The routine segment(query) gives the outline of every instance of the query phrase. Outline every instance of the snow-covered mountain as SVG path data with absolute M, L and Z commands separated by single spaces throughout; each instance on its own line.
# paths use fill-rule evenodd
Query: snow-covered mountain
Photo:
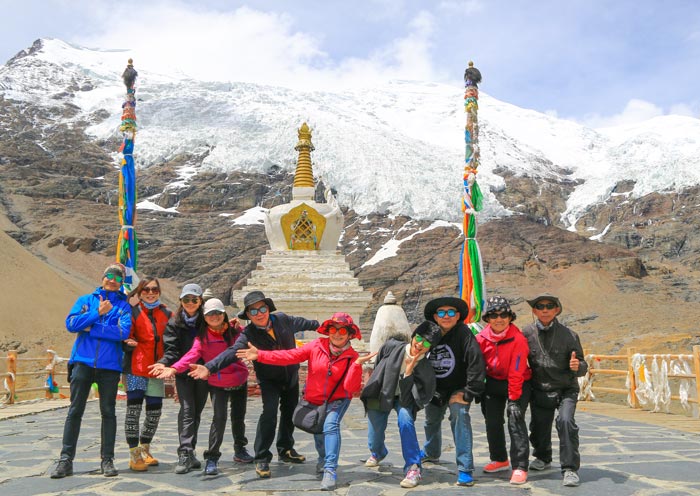
M 67 120 L 81 121 L 98 110 L 106 111 L 110 117 L 88 128 L 87 133 L 101 140 L 117 134 L 124 91 L 120 75 L 131 56 L 139 73 L 137 84 L 139 130 L 136 148 L 138 167 L 154 167 L 182 152 L 207 154 L 201 167 L 222 170 L 265 171 L 275 166 L 291 171 L 295 168 L 296 130 L 304 120 L 313 128 L 315 151 L 312 155 L 315 173 L 338 192 L 338 201 L 363 215 L 372 212 L 402 214 L 419 219 L 457 220 L 460 216 L 461 177 L 464 151 L 463 88 L 427 82 L 393 81 L 379 87 L 340 92 L 304 91 L 245 83 L 196 81 L 173 74 L 156 74 L 139 65 L 137 51 L 87 49 L 44 38 L 0 68 L 0 97 L 50 107 L 60 102 L 76 105 L 77 113 Z M 635 125 L 596 129 L 504 103 L 481 92 L 479 113 L 481 156 L 479 182 L 486 196 L 484 216 L 491 217 L 510 214 L 491 192 L 504 189 L 503 173 L 577 183 L 562 215 L 562 223 L 571 227 L 590 205 L 606 200 L 621 180 L 635 181 L 631 196 L 638 197 L 654 191 L 677 190 L 700 183 L 700 119 L 666 115 Z

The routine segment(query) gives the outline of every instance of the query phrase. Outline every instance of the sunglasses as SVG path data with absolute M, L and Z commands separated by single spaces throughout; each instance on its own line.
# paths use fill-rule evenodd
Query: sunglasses
M 195 297 L 184 297 L 181 299 L 182 303 L 187 304 L 194 304 L 199 302 L 199 297 L 193 296 Z
M 329 334 L 333 335 L 337 333 L 344 336 L 348 334 L 349 332 L 347 328 L 345 327 L 335 327 L 331 326 L 330 328 L 329 326 Z
M 151 294 L 159 294 L 160 292 L 160 288 L 156 287 L 143 287 L 141 291 L 142 293 Z
M 216 317 L 224 315 L 224 312 L 216 311 L 211 311 L 207 313 L 206 312 L 205 316 L 212 316 Z
M 451 317 L 455 317 L 456 313 L 457 314 L 456 310 L 452 309 L 448 309 L 450 310 L 439 310 L 435 313 L 439 318 L 443 318 L 446 316 Z
M 415 337 L 416 342 L 420 344 L 422 343 L 423 347 L 428 348 L 432 347 L 431 346 L 431 343 L 424 338 L 423 336 L 417 335 Z
M 123 277 L 115 274 L 113 273 L 108 273 L 104 275 L 109 281 L 114 280 L 119 283 L 120 283 L 123 281 Z
M 252 308 L 247 311 L 250 316 L 254 316 L 258 315 L 258 313 L 262 314 L 266 314 L 268 311 L 268 307 L 266 306 L 262 306 L 258 308 Z
M 551 310 L 557 308 L 557 305 L 554 303 L 538 303 L 533 307 L 538 310 L 542 310 L 546 309 Z
M 491 313 L 487 315 L 488 320 L 489 319 L 493 319 L 497 318 L 504 319 L 511 317 L 511 314 L 507 312 L 502 312 L 500 313 Z

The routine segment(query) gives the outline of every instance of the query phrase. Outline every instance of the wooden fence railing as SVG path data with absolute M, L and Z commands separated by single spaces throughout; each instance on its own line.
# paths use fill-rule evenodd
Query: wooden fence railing
M 585 378 L 580 379 L 581 391 L 581 400 L 595 400 L 595 393 L 626 394 L 630 407 L 635 408 L 648 408 L 654 411 L 668 410 L 671 401 L 680 402 L 683 407 L 692 409 L 694 416 L 698 417 L 700 402 L 700 346 L 693 346 L 691 354 L 640 354 L 630 347 L 625 355 L 586 354 L 586 359 L 589 364 L 589 371 Z M 625 378 L 625 388 L 597 385 L 598 381 L 606 376 Z M 675 385 L 679 393 L 672 394 Z
M 52 399 L 55 394 L 60 394 L 60 390 L 68 390 L 69 386 L 65 378 L 61 386 L 56 377 L 60 376 L 67 377 L 66 363 L 67 359 L 59 357 L 53 350 L 47 350 L 47 355 L 43 357 L 19 357 L 17 351 L 9 351 L 5 359 L 7 372 L 0 374 L 4 376 L 4 391 L 5 399 L 0 401 L 0 403 L 14 404 L 18 394 L 43 391 L 45 399 Z M 35 386 L 17 387 L 17 383 L 36 383 L 37 377 L 44 381 L 42 386 Z M 25 367 L 19 364 L 39 364 Z M 28 379 L 23 381 L 18 378 L 27 377 Z

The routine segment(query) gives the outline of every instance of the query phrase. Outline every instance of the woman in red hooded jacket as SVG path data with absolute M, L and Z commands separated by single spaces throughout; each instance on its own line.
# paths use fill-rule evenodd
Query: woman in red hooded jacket
M 493 296 L 487 300 L 485 312 L 482 319 L 488 324 L 476 337 L 481 348 L 486 366 L 486 386 L 481 405 L 485 421 L 491 462 L 484 467 L 484 472 L 491 473 L 510 470 L 504 428 L 504 411 L 507 410 L 508 426 L 510 437 L 510 457 L 513 470 L 510 484 L 524 484 L 527 480 L 529 452 L 529 443 L 524 415 L 530 396 L 529 380 L 532 374 L 527 361 L 529 350 L 527 339 L 513 323 L 516 317 L 507 300 L 500 296 Z
M 127 395 L 127 404 L 125 418 L 125 433 L 130 452 L 129 468 L 135 471 L 146 471 L 148 467 L 158 465 L 158 460 L 152 457 L 150 451 L 150 444 L 156 432 L 162 412 L 162 403 L 165 392 L 163 380 L 150 377 L 148 367 L 158 361 L 163 355 L 163 334 L 172 313 L 160 301 L 160 286 L 157 278 L 147 277 L 140 281 L 137 287 L 131 292 L 129 301 L 132 305 L 132 324 L 130 336 L 125 342 L 128 348 L 125 358 L 124 372 L 126 373 Z M 146 403 L 146 414 L 142 428 L 139 426 L 144 398 Z
M 349 405 L 353 394 L 360 391 L 362 379 L 362 364 L 372 358 L 376 353 L 360 357 L 350 343 L 351 338 L 361 339 L 360 330 L 347 313 L 335 313 L 330 320 L 323 322 L 316 332 L 330 337 L 320 337 L 298 348 L 287 350 L 259 350 L 249 343 L 249 348 L 237 351 L 237 358 L 275 365 L 289 365 L 308 361 L 306 385 L 304 391 L 304 399 L 314 405 L 320 405 L 327 401 L 327 411 L 322 434 L 314 434 L 315 446 L 318 453 L 317 473 L 324 473 L 320 490 L 334 490 L 336 486 L 336 473 L 341 444 L 340 423 Z M 332 397 L 327 397 L 337 384 Z

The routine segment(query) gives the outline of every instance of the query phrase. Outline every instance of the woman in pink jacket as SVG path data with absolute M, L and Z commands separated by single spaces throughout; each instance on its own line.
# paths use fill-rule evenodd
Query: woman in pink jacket
M 236 362 L 209 376 L 208 382 L 213 411 L 213 416 L 209 438 L 209 448 L 204 454 L 206 461 L 204 475 L 218 475 L 218 461 L 221 455 L 220 448 L 223 441 L 227 418 L 229 402 L 234 442 L 234 462 L 250 463 L 253 459 L 245 447 L 248 441 L 245 435 L 245 417 L 246 411 L 248 370 L 245 364 Z M 206 325 L 202 327 L 190 350 L 179 360 L 170 367 L 166 367 L 159 373 L 158 378 L 167 378 L 189 370 L 191 364 L 196 364 L 200 359 L 210 361 L 234 343 L 240 334 L 241 330 L 236 321 L 230 323 L 223 304 L 219 299 L 213 298 L 205 302 L 203 312 Z
M 237 358 L 275 365 L 289 365 L 308 361 L 307 375 L 303 398 L 313 405 L 321 405 L 327 400 L 327 411 L 322 434 L 314 434 L 315 446 L 318 453 L 317 473 L 324 473 L 320 490 L 334 490 L 336 486 L 336 473 L 341 444 L 340 423 L 349 405 L 353 394 L 360 391 L 362 378 L 362 364 L 372 358 L 376 353 L 360 358 L 350 343 L 351 338 L 361 339 L 360 329 L 355 325 L 350 315 L 343 313 L 335 313 L 330 320 L 323 322 L 316 332 L 330 337 L 321 337 L 298 348 L 289 350 L 259 350 L 249 343 L 249 348 L 237 352 Z M 331 398 L 327 397 L 338 383 Z
M 527 480 L 529 452 L 529 443 L 524 415 L 530 396 L 529 380 L 532 374 L 527 361 L 529 350 L 527 339 L 513 323 L 516 317 L 507 300 L 500 296 L 493 296 L 487 300 L 483 320 L 488 324 L 476 337 L 481 348 L 486 366 L 486 386 L 481 405 L 485 421 L 491 462 L 484 467 L 484 472 L 491 473 L 509 470 L 513 466 L 510 484 L 524 484 Z M 504 413 L 507 409 L 510 439 L 510 463 L 509 465 L 504 428 Z

